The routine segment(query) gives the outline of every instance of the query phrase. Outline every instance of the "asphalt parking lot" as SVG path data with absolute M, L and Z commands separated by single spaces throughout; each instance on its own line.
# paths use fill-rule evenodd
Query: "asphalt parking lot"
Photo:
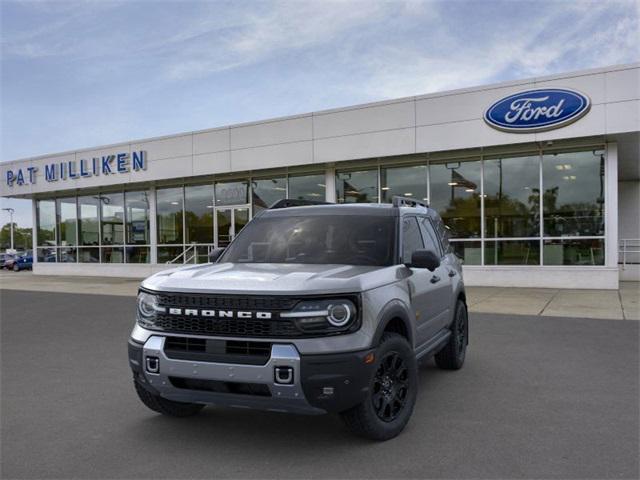
M 460 372 L 442 372 L 427 361 L 421 368 L 419 398 L 412 420 L 402 436 L 385 443 L 373 443 L 350 436 L 336 416 L 310 417 L 208 407 L 200 416 L 186 419 L 164 418 L 146 409 L 134 395 L 126 358 L 126 342 L 132 323 L 135 298 L 1 290 L 0 295 L 1 333 L 1 446 L 2 478 L 525 478 L 639 478 L 639 322 L 584 319 L 473 314 L 471 318 L 471 343 L 465 367 Z

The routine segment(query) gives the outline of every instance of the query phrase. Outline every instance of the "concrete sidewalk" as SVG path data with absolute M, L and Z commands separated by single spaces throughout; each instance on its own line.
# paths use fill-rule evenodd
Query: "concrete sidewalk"
M 586 290 L 488 287 L 467 287 L 468 301 L 470 312 L 476 312 L 521 315 L 535 315 L 559 317 L 594 318 L 617 320 L 640 320 L 640 284 L 636 282 L 622 282 L 619 290 Z M 30 272 L 14 272 L 0 271 L 0 289 L 30 291 L 135 296 L 141 279 L 126 278 L 51 276 L 34 275 Z

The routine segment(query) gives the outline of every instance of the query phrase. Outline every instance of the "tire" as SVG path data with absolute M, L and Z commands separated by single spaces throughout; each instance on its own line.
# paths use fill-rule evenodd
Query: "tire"
M 200 412 L 204 407 L 204 405 L 199 404 L 176 402 L 165 399 L 148 391 L 136 381 L 134 379 L 135 390 L 142 403 L 150 409 L 161 414 L 174 417 L 185 417 L 192 416 Z
M 375 363 L 369 389 L 365 400 L 360 404 L 342 413 L 341 416 L 347 427 L 355 434 L 370 439 L 380 441 L 388 440 L 395 437 L 403 431 L 411 416 L 415 405 L 417 392 L 417 362 L 412 348 L 405 338 L 395 333 L 385 333 L 375 353 Z
M 15 272 L 19 272 L 20 270 L 19 266 L 17 265 L 19 264 L 14 264 L 13 267 L 13 271 Z
M 458 370 L 463 366 L 466 355 L 466 350 L 468 343 L 468 314 L 466 305 L 462 300 L 458 300 L 455 313 L 454 320 L 451 326 L 451 330 L 452 334 L 444 348 L 435 355 L 435 361 L 437 366 L 442 369 L 449 370 Z

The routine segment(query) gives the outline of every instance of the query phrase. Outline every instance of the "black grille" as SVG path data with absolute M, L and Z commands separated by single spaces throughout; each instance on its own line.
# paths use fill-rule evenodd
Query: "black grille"
M 270 397 L 271 393 L 267 385 L 261 384 L 238 382 L 231 382 L 212 380 L 206 380 L 177 377 L 168 377 L 171 383 L 175 388 L 214 392 L 219 393 L 226 393 L 244 395 L 261 396 Z
M 235 341 L 226 341 L 226 353 L 233 355 L 245 355 L 254 356 L 269 357 L 271 352 L 271 343 L 261 342 Z
M 223 319 L 188 316 L 188 317 L 164 314 L 159 314 L 156 318 L 154 323 L 157 328 L 169 333 L 178 333 L 198 335 L 247 337 L 295 337 L 305 335 L 296 326 L 292 320 L 278 319 Z
M 206 352 L 206 339 L 201 339 L 186 337 L 168 337 L 165 341 L 165 350 L 188 352 Z
M 291 310 L 300 300 L 292 298 L 273 296 L 269 297 L 257 296 L 239 296 L 199 294 L 163 293 L 158 296 L 160 305 L 170 307 L 213 309 L 275 311 L 282 311 Z

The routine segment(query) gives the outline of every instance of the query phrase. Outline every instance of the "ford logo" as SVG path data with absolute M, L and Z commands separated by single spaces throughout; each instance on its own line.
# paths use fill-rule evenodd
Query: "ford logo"
M 574 90 L 564 89 L 535 89 L 521 92 L 504 98 L 496 102 L 487 109 L 484 115 L 484 120 L 492 127 L 503 131 L 529 133 L 559 128 L 575 121 L 582 117 L 589 111 L 591 103 L 587 96 Z

